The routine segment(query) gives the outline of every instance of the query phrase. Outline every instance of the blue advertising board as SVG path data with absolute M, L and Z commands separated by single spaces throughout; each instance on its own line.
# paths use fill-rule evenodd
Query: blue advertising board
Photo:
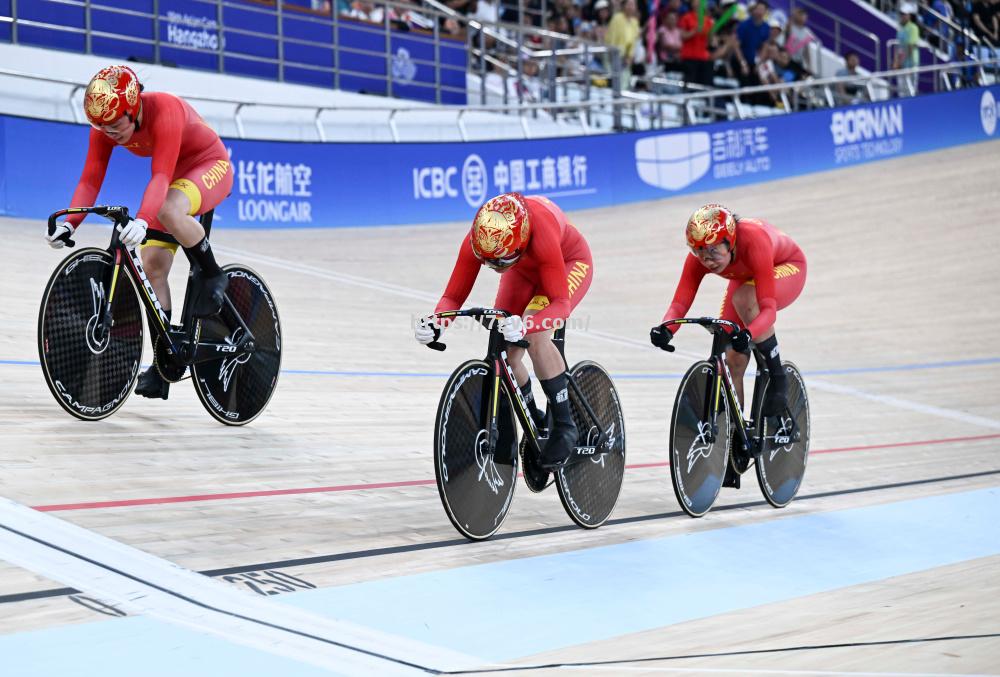
M 235 174 L 233 193 L 216 211 L 220 227 L 333 227 L 423 223 L 467 219 L 489 195 L 512 190 L 548 195 L 569 211 L 729 188 L 997 138 L 997 102 L 1000 86 L 737 122 L 651 132 L 535 140 L 468 143 L 304 143 L 226 140 Z M 83 165 L 88 127 L 12 117 L 0 117 L 0 214 L 38 218 L 67 205 Z M 148 181 L 149 161 L 116 149 L 99 202 L 137 205 Z M 58 162 L 32 162 L 36 157 L 59 158 Z

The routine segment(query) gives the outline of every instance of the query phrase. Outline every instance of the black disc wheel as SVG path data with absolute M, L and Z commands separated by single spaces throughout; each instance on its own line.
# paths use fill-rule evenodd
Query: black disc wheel
M 790 503 L 799 490 L 804 476 L 808 458 L 810 431 L 810 416 L 808 399 L 802 375 L 794 364 L 786 361 L 783 365 L 787 376 L 788 386 L 788 407 L 781 415 L 774 417 L 764 417 L 762 452 L 756 463 L 757 476 L 763 496 L 772 506 L 780 508 Z
M 700 517 L 709 511 L 717 498 L 723 482 L 728 461 L 730 432 L 728 403 L 724 392 L 716 388 L 715 369 L 711 363 L 702 361 L 694 364 L 683 377 L 675 400 L 670 429 L 670 469 L 675 494 L 682 509 L 693 517 Z
M 243 339 L 245 331 L 233 311 L 238 314 L 253 336 L 254 350 L 249 352 L 220 353 L 219 358 L 195 364 L 192 368 L 194 386 L 203 406 L 216 420 L 228 425 L 243 425 L 252 421 L 263 411 L 275 391 L 280 371 L 282 340 L 280 320 L 273 295 L 260 276 L 250 269 L 240 265 L 224 266 L 229 279 L 226 297 L 232 302 L 232 309 L 226 303 L 218 315 L 200 320 L 200 342 L 236 345 Z
M 121 270 L 114 276 L 114 258 L 107 250 L 88 248 L 74 253 L 61 262 L 46 285 L 40 307 L 37 337 L 40 361 L 47 385 L 55 398 L 65 411 L 82 420 L 97 420 L 105 418 L 119 409 L 128 397 L 138 376 L 144 336 L 143 312 L 133 280 Z M 106 311 L 110 299 L 110 324 Z
M 577 451 L 570 461 L 556 471 L 556 483 L 560 498 L 567 513 L 574 522 L 583 528 L 597 528 L 606 521 L 614 509 L 621 491 L 625 467 L 626 443 L 623 414 L 618 394 L 608 373 L 599 365 L 590 361 L 583 361 L 574 366 L 570 373 L 596 417 L 596 421 L 590 417 L 574 387 L 568 389 L 573 417 L 580 434 L 577 444 Z
M 518 442 L 515 418 L 506 392 L 494 392 L 500 387 L 486 361 L 472 360 L 463 364 L 452 374 L 441 396 L 436 419 L 434 446 L 436 480 L 442 504 L 449 519 L 458 531 L 471 540 L 481 540 L 491 537 L 501 527 L 510 507 L 516 484 L 518 469 Z M 490 415 L 493 405 L 497 411 L 495 440 L 491 446 Z

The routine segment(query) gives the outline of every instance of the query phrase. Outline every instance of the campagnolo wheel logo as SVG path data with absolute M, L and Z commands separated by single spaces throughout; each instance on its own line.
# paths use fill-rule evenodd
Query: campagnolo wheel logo
M 712 429 L 711 421 L 698 421 L 698 434 L 691 444 L 687 453 L 687 472 L 690 473 L 692 469 L 699 459 L 710 457 L 714 447 L 714 443 L 707 441 Z
M 489 452 L 489 431 L 481 429 L 478 434 L 475 443 L 475 458 L 478 469 L 477 480 L 480 482 L 485 482 L 492 492 L 498 495 L 501 487 L 505 484 L 495 464 L 494 455 Z
M 88 320 L 86 328 L 86 342 L 88 347 L 93 354 L 98 355 L 104 352 L 110 343 L 111 329 L 106 327 L 100 336 L 98 331 L 105 297 L 103 282 L 98 282 L 90 278 L 93 314 Z

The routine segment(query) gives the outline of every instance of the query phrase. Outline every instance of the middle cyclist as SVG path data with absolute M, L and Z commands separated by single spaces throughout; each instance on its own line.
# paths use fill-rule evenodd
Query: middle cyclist
M 462 240 L 457 261 L 443 296 L 436 306 L 435 312 L 460 309 L 471 291 L 483 264 L 502 274 L 494 307 L 512 313 L 498 325 L 505 340 L 512 343 L 530 336 L 530 346 L 527 351 L 553 413 L 553 426 L 540 460 L 544 468 L 555 468 L 568 461 L 578 436 L 568 399 L 566 366 L 561 353 L 552 340 L 554 331 L 562 326 L 585 295 L 591 283 L 593 268 L 592 255 L 585 239 L 556 204 L 545 197 L 506 193 L 489 199 L 478 211 L 468 237 Z M 523 361 L 524 349 L 512 345 L 508 347 L 508 359 L 519 387 L 538 426 L 543 426 L 544 415 L 535 404 L 528 371 Z M 439 338 L 446 324 L 431 316 L 419 319 L 415 328 L 415 340 L 425 345 Z

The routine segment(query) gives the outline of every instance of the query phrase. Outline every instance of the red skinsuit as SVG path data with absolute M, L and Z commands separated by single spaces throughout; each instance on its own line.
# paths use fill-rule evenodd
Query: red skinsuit
M 190 105 L 179 97 L 166 93 L 142 93 L 142 124 L 124 147 L 135 155 L 152 158 L 151 176 L 136 217 L 144 219 L 154 229 L 165 230 L 158 225 L 157 216 L 172 181 L 183 177 L 195 184 L 184 191 L 192 202 L 192 214 L 200 214 L 216 206 L 232 189 L 232 174 L 226 149 L 216 132 L 208 126 Z M 88 207 L 94 204 L 104 179 L 112 150 L 118 145 L 100 130 L 92 128 L 90 132 L 89 148 L 84 169 L 71 201 L 72 207 Z M 72 215 L 65 219 L 75 227 L 83 220 L 84 215 Z
M 791 304 L 799 295 L 804 285 L 806 276 L 806 260 L 800 248 L 791 238 L 764 220 L 744 218 L 737 223 L 735 257 L 719 276 L 730 280 L 720 317 L 743 325 L 732 304 L 733 293 L 741 286 L 748 283 L 755 285 L 756 297 L 760 312 L 747 328 L 753 337 L 763 336 L 774 326 L 777 311 Z M 709 271 L 692 252 L 686 259 L 674 297 L 662 320 L 684 317 L 690 307 L 702 280 Z M 675 334 L 680 325 L 667 326 Z
M 527 196 L 525 200 L 529 216 L 531 234 L 527 248 L 516 264 L 502 274 L 495 306 L 514 314 L 522 314 L 529 305 L 533 308 L 545 308 L 530 318 L 528 334 L 553 328 L 553 322 L 557 320 L 565 321 L 589 288 L 592 277 L 592 256 L 587 242 L 556 205 L 546 198 L 538 196 Z M 469 236 L 464 236 L 456 264 L 443 296 L 437 305 L 435 312 L 459 309 L 467 298 L 483 265 L 473 254 Z M 547 301 L 536 297 L 547 296 Z

